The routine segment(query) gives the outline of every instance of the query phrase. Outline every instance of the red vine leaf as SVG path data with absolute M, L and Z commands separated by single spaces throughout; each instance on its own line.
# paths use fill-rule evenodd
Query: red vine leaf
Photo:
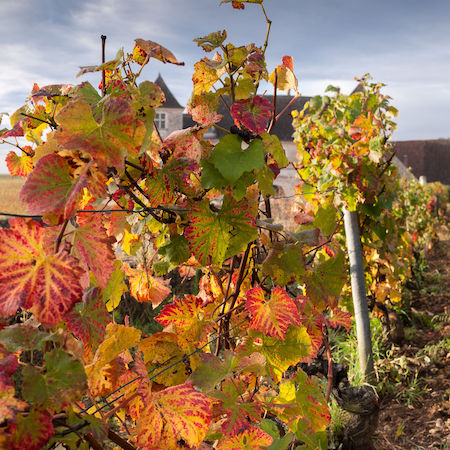
M 236 124 L 240 123 L 249 130 L 259 134 L 265 132 L 267 127 L 268 122 L 271 118 L 274 107 L 270 101 L 260 96 L 255 96 L 257 97 L 241 100 L 239 100 L 230 107 L 231 114 Z
M 33 215 L 46 215 L 53 218 L 52 222 L 61 223 L 64 219 L 68 219 L 74 217 L 77 209 L 80 196 L 82 189 L 87 186 L 87 176 L 86 172 L 80 177 L 74 180 L 71 175 L 69 165 L 65 158 L 55 154 L 48 154 L 41 157 L 37 162 L 35 167 L 26 180 L 20 192 L 20 200 L 27 205 L 27 212 Z
M 83 300 L 79 308 L 75 309 L 65 317 L 68 330 L 72 332 L 76 338 L 82 342 L 86 346 L 92 349 L 96 349 L 98 345 L 102 342 L 106 331 L 106 325 L 112 321 L 103 300 L 102 290 L 98 287 L 94 287 L 83 295 Z
M 212 145 L 204 141 L 203 136 L 206 130 L 193 127 L 186 129 L 175 131 L 168 136 L 164 141 L 163 150 L 167 151 L 171 156 L 171 162 L 182 158 L 186 158 L 186 160 L 191 160 L 198 164 L 201 159 L 205 158 L 209 155 Z M 193 166 L 188 169 L 191 173 L 195 170 Z
M 272 292 L 270 300 L 265 300 L 265 293 L 261 287 L 256 287 L 249 290 L 246 295 L 246 306 L 252 317 L 249 327 L 249 329 L 255 329 L 262 332 L 267 335 L 284 340 L 289 325 L 300 325 L 300 318 L 295 304 L 286 291 L 277 285 Z
M 198 95 L 191 97 L 187 106 L 187 113 L 191 115 L 194 121 L 195 121 L 201 125 L 208 127 L 215 123 L 220 122 L 223 116 L 216 113 L 219 106 L 219 99 L 217 95 L 213 93 L 207 93 L 203 92 Z
M 328 323 L 333 327 L 335 328 L 340 325 L 344 327 L 349 332 L 352 326 L 351 314 L 347 312 L 335 309 L 331 311 L 333 316 L 328 319 Z
M 20 176 L 25 178 L 32 172 L 33 168 L 33 161 L 32 157 L 25 154 L 18 156 L 14 151 L 10 151 L 7 155 L 5 159 L 9 173 L 13 176 Z
M 144 268 L 140 264 L 136 269 L 132 269 L 127 263 L 124 263 L 123 268 L 124 272 L 128 275 L 129 279 L 131 295 L 136 298 L 139 302 L 144 303 L 151 302 L 155 309 L 171 292 L 171 289 L 166 286 L 170 282 L 162 278 L 150 276 L 152 272 Z
M 164 306 L 161 313 L 154 319 L 165 327 L 171 325 L 175 326 L 176 330 L 186 339 L 190 341 L 196 342 L 201 345 L 207 342 L 209 333 L 212 328 L 212 324 L 203 311 L 203 299 L 190 295 L 185 295 L 184 298 L 176 298 L 172 304 Z
M 33 221 L 28 222 L 20 218 L 15 218 L 10 220 L 11 229 L 0 229 L 0 314 L 6 317 L 16 313 L 18 308 L 31 309 L 36 315 L 40 322 L 52 326 L 57 324 L 73 307 L 75 303 L 81 300 L 82 291 L 79 280 L 82 271 L 78 266 L 78 261 L 67 253 L 67 249 L 64 247 L 55 255 L 52 248 L 44 248 L 45 229 L 43 225 Z
M 143 141 L 146 131 L 145 126 L 141 122 L 136 120 L 136 111 L 130 106 L 126 100 L 118 98 L 111 98 L 105 101 L 101 122 L 97 123 L 92 114 L 90 105 L 83 100 L 75 100 L 64 107 L 55 118 L 59 125 L 55 138 L 60 145 L 68 149 L 78 150 L 90 154 L 96 161 L 101 171 L 105 173 L 108 167 L 115 167 L 118 171 L 122 171 L 124 166 L 124 156 L 129 155 L 136 156 Z
M 252 426 L 236 435 L 228 437 L 220 442 L 216 450 L 245 450 L 249 449 L 256 450 L 261 450 L 271 445 L 273 441 L 272 437 L 260 428 L 255 426 Z
M 148 392 L 144 399 L 145 407 L 137 421 L 138 429 L 137 445 L 146 448 L 177 448 L 180 440 L 184 441 L 187 446 L 197 448 L 204 439 L 212 417 L 211 410 L 211 399 L 193 388 L 190 382 L 185 384 L 168 388 L 156 393 Z
M 261 420 L 261 409 L 258 403 L 254 402 L 246 403 L 242 401 L 242 396 L 246 391 L 246 387 L 242 380 L 237 379 L 232 380 L 225 380 L 222 384 L 222 391 L 216 390 L 210 393 L 211 396 L 221 401 L 227 417 L 221 426 L 222 431 L 225 436 L 235 435 L 244 430 L 250 427 L 249 421 L 257 422 Z
M 37 408 L 36 406 L 32 406 L 29 412 L 26 416 L 19 415 L 16 422 L 11 423 L 8 428 L 8 434 L 12 434 L 8 446 L 9 450 L 40 450 L 49 440 L 53 436 L 55 431 L 52 422 L 53 417 L 47 410 Z
M 71 242 L 80 258 L 83 263 L 89 266 L 100 286 L 106 288 L 114 270 L 115 255 L 111 245 L 117 240 L 112 236 L 107 236 L 106 230 L 103 226 L 102 215 L 85 207 L 85 213 L 78 213 L 77 220 L 79 227 L 74 230 L 71 236 Z

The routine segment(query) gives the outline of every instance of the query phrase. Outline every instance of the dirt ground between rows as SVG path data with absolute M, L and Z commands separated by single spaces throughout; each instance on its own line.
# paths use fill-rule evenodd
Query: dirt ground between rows
M 440 240 L 428 256 L 428 273 L 439 273 L 441 277 L 441 290 L 432 294 L 413 292 L 411 303 L 411 308 L 414 313 L 414 334 L 400 347 L 392 348 L 392 358 L 403 358 L 410 370 L 416 372 L 422 393 L 419 398 L 408 405 L 404 401 L 401 403 L 390 397 L 380 398 L 380 412 L 378 429 L 373 438 L 374 445 L 377 450 L 392 449 L 418 450 L 427 449 L 450 449 L 450 352 L 441 354 L 436 362 L 424 366 L 417 363 L 416 355 L 424 348 L 450 338 L 450 324 L 431 329 L 418 316 L 430 318 L 440 313 L 450 313 L 450 233 L 447 225 L 443 226 L 439 234 Z M 407 387 L 406 377 L 403 383 Z

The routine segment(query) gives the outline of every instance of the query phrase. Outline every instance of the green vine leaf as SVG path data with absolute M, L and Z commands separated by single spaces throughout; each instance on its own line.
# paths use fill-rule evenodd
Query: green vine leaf
M 44 375 L 41 371 L 28 364 L 23 370 L 24 379 L 22 391 L 25 398 L 35 404 L 58 411 L 67 406 L 72 402 L 77 400 L 87 390 L 86 375 L 82 363 L 76 360 L 67 353 L 59 349 L 54 349 L 44 355 L 46 371 Z
M 198 261 L 203 265 L 220 265 L 225 258 L 244 251 L 248 243 L 249 243 L 257 238 L 257 230 L 254 225 L 254 219 L 248 212 L 248 203 L 244 198 L 240 203 L 227 196 L 226 196 L 222 207 L 218 213 L 211 211 L 209 201 L 204 200 L 196 205 L 188 215 L 191 223 L 185 231 L 185 235 L 190 244 L 191 251 Z
M 264 164 L 264 151 L 262 142 L 257 139 L 253 140 L 246 149 L 242 149 L 242 138 L 237 135 L 226 135 L 220 139 L 220 141 L 214 148 L 208 160 L 211 163 L 219 170 L 222 175 L 229 183 L 234 184 L 246 172 L 261 169 Z

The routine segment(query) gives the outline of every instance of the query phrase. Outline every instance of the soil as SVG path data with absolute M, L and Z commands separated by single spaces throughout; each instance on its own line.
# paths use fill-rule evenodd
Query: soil
M 409 327 L 405 328 L 407 338 L 401 346 L 391 346 L 388 359 L 381 361 L 385 374 L 390 367 L 391 391 L 381 395 L 379 421 L 377 430 L 373 437 L 373 445 L 377 450 L 392 449 L 420 450 L 425 449 L 450 449 L 450 315 L 447 323 L 430 320 L 436 315 L 450 312 L 450 233 L 448 227 L 442 226 L 439 236 L 440 239 L 428 256 L 428 267 L 424 282 L 419 289 L 413 289 L 411 293 L 409 317 Z

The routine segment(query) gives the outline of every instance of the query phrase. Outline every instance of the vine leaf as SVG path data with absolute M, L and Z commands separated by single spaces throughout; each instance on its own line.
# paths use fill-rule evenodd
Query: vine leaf
M 203 302 L 201 298 L 190 295 L 185 295 L 184 298 L 176 298 L 172 304 L 164 306 L 160 314 L 154 319 L 165 327 L 172 325 L 183 337 L 189 341 L 195 342 L 201 345 L 207 342 L 209 333 L 212 329 L 212 323 L 202 310 Z
M 20 200 L 27 205 L 27 211 L 33 215 L 44 215 L 52 218 L 51 223 L 56 224 L 60 223 L 65 219 L 69 219 L 75 216 L 82 189 L 86 187 L 88 180 L 86 171 L 78 178 L 74 180 L 71 175 L 69 165 L 66 159 L 56 154 L 48 154 L 43 156 L 38 160 L 34 169 L 26 180 L 20 192 Z
M 82 363 L 76 360 L 67 353 L 59 349 L 55 349 L 45 354 L 45 362 L 46 372 L 44 374 L 33 366 L 27 365 L 23 370 L 24 377 L 22 391 L 25 399 L 35 404 L 58 411 L 75 401 L 84 393 L 87 387 L 86 381 L 86 375 Z
M 94 349 L 102 342 L 106 331 L 106 325 L 112 321 L 103 300 L 102 295 L 102 290 L 98 287 L 93 287 L 83 295 L 82 303 L 77 304 L 75 309 L 65 317 L 68 330 L 72 332 L 76 338 L 82 342 L 87 347 Z
M 323 342 L 323 338 L 322 331 L 325 321 L 324 317 L 307 297 L 303 296 L 298 296 L 295 300 L 298 305 L 298 308 L 300 315 L 302 325 L 306 327 L 309 336 L 311 341 L 312 349 L 310 357 L 315 357 Z
M 306 286 L 306 294 L 316 307 L 320 311 L 324 310 L 327 305 L 334 309 L 337 305 L 341 291 L 347 279 L 347 275 L 345 265 L 345 255 L 341 250 L 335 257 L 329 259 L 315 267 L 312 274 L 304 278 L 304 282 Z
M 328 237 L 332 234 L 336 227 L 336 219 L 337 211 L 335 206 L 334 206 L 331 197 L 325 203 L 321 205 L 314 219 L 313 224 L 316 227 L 320 228 Z
M 21 323 L 12 325 L 0 330 L 0 343 L 4 345 L 9 351 L 16 352 L 23 350 L 43 350 L 45 343 L 50 340 L 51 336 L 50 334 L 39 330 L 40 329 Z
M 200 48 L 200 45 L 205 52 L 210 52 L 223 44 L 227 36 L 227 34 L 225 30 L 221 32 L 219 29 L 219 31 L 211 33 L 204 37 L 192 40 L 197 43 Z
M 78 266 L 78 262 L 74 257 L 70 256 L 66 248 L 62 247 L 58 253 L 54 255 L 53 248 L 44 248 L 45 229 L 43 225 L 33 221 L 28 222 L 20 218 L 14 218 L 9 221 L 11 230 L 4 229 L 0 230 L 0 314 L 7 316 L 14 314 L 18 308 L 30 309 L 34 312 L 41 323 L 52 326 L 60 322 L 64 315 L 81 299 L 82 291 L 79 280 L 82 271 Z
M 103 294 L 103 302 L 106 307 L 108 312 L 110 312 L 117 308 L 121 300 L 122 294 L 128 290 L 128 288 L 124 282 L 125 278 L 125 274 L 122 269 L 122 264 L 120 260 L 116 260 L 114 264 L 114 271 L 111 276 L 106 288 L 102 290 Z M 91 282 L 94 286 L 98 286 L 98 283 L 91 271 Z
M 268 122 L 271 118 L 274 107 L 270 101 L 260 96 L 255 96 L 257 97 L 247 99 L 239 100 L 231 106 L 230 112 L 236 124 L 240 123 L 249 130 L 257 134 L 264 133 L 266 130 Z
M 217 113 L 219 105 L 219 98 L 215 93 L 203 92 L 198 95 L 193 96 L 189 101 L 187 107 L 187 113 L 191 115 L 194 121 L 206 127 L 208 127 L 215 123 L 220 122 L 223 116 Z
M 257 230 L 254 226 L 254 219 L 248 211 L 248 204 L 245 198 L 238 203 L 232 198 L 225 196 L 223 206 L 218 213 L 211 212 L 209 201 L 204 200 L 193 207 L 188 215 L 191 223 L 185 231 L 185 236 L 189 240 L 191 251 L 201 265 L 205 265 L 216 264 L 220 265 L 226 257 L 239 253 L 245 250 L 247 244 L 257 238 Z
M 177 65 L 184 65 L 184 62 L 178 62 L 176 58 L 173 53 L 164 47 L 157 43 L 150 40 L 135 39 L 136 45 L 142 49 L 150 58 L 154 58 L 164 63 L 169 63 Z
M 290 244 L 285 245 L 279 242 L 280 243 L 274 243 L 262 265 L 262 275 L 271 277 L 275 282 L 281 286 L 291 284 L 297 279 L 306 273 L 306 264 L 302 246 L 298 245 Z
M 204 59 L 196 63 L 194 66 L 195 71 L 192 78 L 194 85 L 194 89 L 193 91 L 194 95 L 199 95 L 203 92 L 208 92 L 210 89 L 217 81 L 220 77 L 215 69 L 210 66 L 204 57 Z
M 78 213 L 77 220 L 79 227 L 73 230 L 71 237 L 72 244 L 75 248 L 75 253 L 83 263 L 89 266 L 100 286 L 106 288 L 114 270 L 115 255 L 111 245 L 117 240 L 112 236 L 108 236 L 102 222 L 102 215 L 95 213 L 91 208 L 85 208 L 83 213 Z
M 130 106 L 126 100 L 118 98 L 109 98 L 104 104 L 101 122 L 97 123 L 92 114 L 90 105 L 83 100 L 76 100 L 68 104 L 57 114 L 55 119 L 59 125 L 55 138 L 60 145 L 68 149 L 78 150 L 89 154 L 94 158 L 102 172 L 106 173 L 108 167 L 114 167 L 120 172 L 124 167 L 124 155 L 136 156 L 146 134 L 145 126 L 141 122 L 136 120 L 136 111 Z
M 136 298 L 139 302 L 144 303 L 151 302 L 152 306 L 155 308 L 162 303 L 162 301 L 173 291 L 166 285 L 170 282 L 159 277 L 150 276 L 152 272 L 146 269 L 140 264 L 136 269 L 132 269 L 127 263 L 123 263 L 123 270 L 129 278 L 130 288 L 131 295 Z
M 8 443 L 8 448 L 11 450 L 38 450 L 44 446 L 54 434 L 55 431 L 52 422 L 53 417 L 47 410 L 37 408 L 36 406 L 32 406 L 29 412 L 26 416 L 18 415 L 16 422 L 9 423 L 7 432 L 12 435 Z
M 249 421 L 261 421 L 261 409 L 258 403 L 254 402 L 246 403 L 242 401 L 242 396 L 246 391 L 246 387 L 243 381 L 238 379 L 233 380 L 227 379 L 222 384 L 222 390 L 216 390 L 210 393 L 210 396 L 221 401 L 227 417 L 221 426 L 222 431 L 225 436 L 236 435 L 241 431 L 249 428 Z
M 10 377 L 13 375 L 17 367 L 17 358 L 15 355 L 9 355 L 9 357 L 0 360 L 1 363 L 6 362 L 8 369 L 6 372 L 0 366 L 0 417 L 4 420 L 14 420 L 18 411 L 24 411 L 29 407 L 28 403 L 18 399 L 15 396 L 15 387 Z M 11 365 L 12 360 L 11 356 L 15 357 L 16 364 L 12 364 Z M 0 435 L 0 444 L 2 443 Z M 14 371 L 11 369 L 15 366 Z
M 144 359 L 148 372 L 152 374 L 152 378 L 156 382 L 168 386 L 183 384 L 188 379 L 187 367 L 191 366 L 191 357 L 186 365 L 182 363 L 176 364 L 168 370 L 163 370 L 169 365 L 181 360 L 187 355 L 183 347 L 183 339 L 175 334 L 166 332 L 159 332 L 139 342 L 138 346 L 144 355 Z
M 211 399 L 193 388 L 191 383 L 186 383 L 182 385 L 170 387 L 156 393 L 148 392 L 143 399 L 145 406 L 137 422 L 138 428 L 137 445 L 141 447 L 156 448 L 176 448 L 178 441 L 183 440 L 188 446 L 197 448 L 205 437 L 209 425 L 212 418 L 211 409 Z
M 201 353 L 201 361 L 195 371 L 190 375 L 189 380 L 193 382 L 193 384 L 204 392 L 211 392 L 219 382 L 231 377 L 233 372 L 237 367 L 239 363 L 239 360 L 233 352 L 229 350 L 224 350 L 223 361 L 218 357 L 210 353 Z
M 266 301 L 264 290 L 260 287 L 256 287 L 249 290 L 246 295 L 246 306 L 252 317 L 249 327 L 249 329 L 255 329 L 264 333 L 265 335 L 284 340 L 289 325 L 300 325 L 300 318 L 295 303 L 281 287 L 277 286 L 272 290 L 270 300 Z
M 283 56 L 282 61 L 282 65 L 277 66 L 276 70 L 277 76 L 277 88 L 284 91 L 289 92 L 292 88 L 299 96 L 298 87 L 298 82 L 294 74 L 293 70 L 293 58 L 289 56 Z M 269 80 L 275 87 L 275 71 L 269 76 Z
M 104 340 L 97 348 L 93 362 L 85 367 L 86 373 L 90 379 L 106 365 L 112 361 L 121 353 L 131 347 L 134 347 L 139 341 L 141 335 L 141 331 L 135 328 L 125 326 L 113 323 L 109 323 L 106 328 L 106 332 Z
M 173 203 L 181 192 L 189 194 L 191 190 L 190 183 L 190 174 L 197 171 L 198 165 L 192 160 L 188 158 L 180 158 L 169 161 L 162 169 L 158 170 L 156 178 L 148 177 L 145 183 L 145 192 L 149 201 L 149 207 L 157 207 L 161 205 Z
M 220 442 L 216 450 L 244 450 L 248 449 L 257 450 L 261 450 L 271 445 L 273 441 L 272 437 L 260 428 L 255 426 L 251 426 L 235 436 L 230 436 Z M 227 1 L 228 0 L 223 0 L 222 3 Z
M 88 380 L 89 389 L 94 397 L 101 396 L 105 396 L 110 394 L 114 391 L 118 381 L 120 377 L 124 371 L 124 366 L 118 358 L 116 358 L 101 368 L 101 369 L 90 376 Z
M 219 170 L 222 176 L 232 184 L 236 183 L 239 178 L 246 172 L 252 171 L 254 169 L 258 170 L 262 168 L 264 164 L 264 151 L 262 142 L 258 139 L 253 140 L 247 148 L 243 150 L 241 146 L 242 144 L 242 138 L 234 134 L 222 137 L 219 142 L 214 148 L 208 160 L 211 163 Z
M 278 137 L 274 135 L 270 135 L 267 133 L 262 133 L 261 137 L 262 139 L 265 154 L 270 154 L 276 162 L 279 168 L 284 168 L 289 165 L 289 161 Z
M 328 321 L 331 326 L 336 328 L 336 327 L 340 325 L 344 327 L 349 332 L 352 326 L 351 314 L 347 312 L 335 309 L 333 309 L 332 312 L 332 317 L 328 318 Z
M 198 164 L 200 160 L 208 156 L 212 147 L 202 139 L 206 129 L 201 129 L 194 127 L 184 129 L 172 132 L 164 141 L 163 150 L 167 151 L 171 156 L 171 162 L 185 157 L 187 161 L 190 160 L 194 161 Z M 190 167 L 185 169 L 189 172 L 196 171 L 196 167 Z
M 266 358 L 266 372 L 271 377 L 274 382 L 280 381 L 283 373 L 292 365 L 296 365 L 302 359 L 310 355 L 311 351 L 311 344 L 309 336 L 305 327 L 299 327 L 294 325 L 290 325 L 286 334 L 284 341 L 276 338 L 264 335 L 263 333 L 255 330 L 249 330 L 248 336 L 243 344 L 237 348 L 237 353 L 241 356 L 248 356 L 257 351 Z
M 32 157 L 25 154 L 18 156 L 14 151 L 10 151 L 7 155 L 5 159 L 9 173 L 13 176 L 20 176 L 25 178 L 32 172 L 33 168 L 33 161 Z

